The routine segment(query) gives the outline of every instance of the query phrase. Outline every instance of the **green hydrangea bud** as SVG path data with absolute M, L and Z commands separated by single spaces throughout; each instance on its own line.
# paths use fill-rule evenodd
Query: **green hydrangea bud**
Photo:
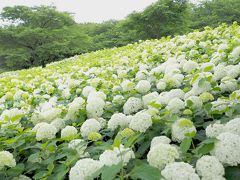
M 192 121 L 188 119 L 183 118 L 179 120 L 178 119 L 178 123 L 179 127 L 190 127 L 194 126 Z
M 92 132 L 88 134 L 88 140 L 94 141 L 98 141 L 98 140 L 102 139 L 102 137 L 100 133 L 96 132 Z
M 82 91 L 79 87 L 77 90 L 76 88 L 76 94 L 79 95 L 80 95 Z
M 202 101 L 205 102 L 211 101 L 215 99 L 214 98 L 213 95 L 207 92 L 205 92 L 203 93 L 199 96 Z
M 135 133 L 132 129 L 128 128 L 124 128 L 126 129 L 122 130 L 121 134 L 122 136 L 127 138 L 135 134 Z
M 13 98 L 13 94 L 11 92 L 7 92 L 5 96 L 7 101 L 8 100 L 9 100 Z
M 183 112 L 184 115 L 192 115 L 192 111 L 189 109 L 185 109 Z

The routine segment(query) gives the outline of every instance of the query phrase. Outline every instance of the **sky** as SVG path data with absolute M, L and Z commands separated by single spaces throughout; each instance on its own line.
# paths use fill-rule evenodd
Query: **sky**
M 80 23 L 87 22 L 93 22 L 100 23 L 111 19 L 118 20 L 123 19 L 129 14 L 134 11 L 141 11 L 148 6 L 158 0 L 0 0 L 0 11 L 2 11 L 2 8 L 6 6 L 23 5 L 29 6 L 50 5 L 55 5 L 59 11 L 66 11 L 72 13 L 76 22 Z

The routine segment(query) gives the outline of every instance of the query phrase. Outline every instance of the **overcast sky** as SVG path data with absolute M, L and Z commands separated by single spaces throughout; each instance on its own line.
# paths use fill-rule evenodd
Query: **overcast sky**
M 122 19 L 132 12 L 135 11 L 140 11 L 157 0 L 0 0 L 0 12 L 3 7 L 7 6 L 22 5 L 30 6 L 49 5 L 55 5 L 59 11 L 65 11 L 74 13 L 74 17 L 77 22 L 100 22 L 108 20 L 113 19 L 117 20 Z

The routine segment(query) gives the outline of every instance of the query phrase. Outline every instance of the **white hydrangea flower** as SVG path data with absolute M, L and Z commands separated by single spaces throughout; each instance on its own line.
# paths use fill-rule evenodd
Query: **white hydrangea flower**
M 225 132 L 229 132 L 240 136 L 240 118 L 237 118 L 233 119 L 226 123 L 224 129 Z
M 164 80 L 167 84 L 168 85 L 171 87 L 176 88 L 180 87 L 182 83 L 183 77 L 184 79 L 184 76 L 179 74 L 176 74 L 172 75 L 166 75 L 164 76 Z
M 20 175 L 17 177 L 15 177 L 11 180 L 30 180 L 32 179 L 24 175 Z
M 107 123 L 107 121 L 103 118 L 97 118 L 96 120 L 100 123 L 101 127 L 101 129 L 105 128 L 105 127 Z
M 229 55 L 229 60 L 234 63 L 239 59 L 240 53 L 240 46 L 236 47 L 235 47 L 231 53 Z
M 205 62 L 207 63 L 202 63 L 200 69 L 205 72 L 210 71 L 212 71 L 215 66 L 212 62 Z
M 215 155 L 221 163 L 231 166 L 238 166 L 236 165 L 240 164 L 240 136 L 227 132 L 223 133 L 222 133 L 218 136 L 217 137 L 218 141 L 215 144 L 214 148 L 211 152 L 211 153 L 214 157 Z
M 192 96 L 188 97 L 185 101 L 186 106 L 187 105 L 187 101 L 191 101 L 192 103 L 191 107 L 195 109 L 197 109 L 201 108 L 203 104 L 201 99 L 197 96 Z
M 82 180 L 93 179 L 94 177 L 93 178 L 94 173 L 95 173 L 99 170 L 100 170 L 103 165 L 102 164 L 100 161 L 95 160 L 88 158 L 84 158 L 86 159 L 81 159 L 78 161 L 76 163 L 71 169 L 69 173 L 69 180 Z
M 82 95 L 87 98 L 91 91 L 92 92 L 97 90 L 93 87 L 91 86 L 87 86 L 85 87 L 84 87 L 82 91 Z
M 77 118 L 78 113 L 81 108 L 83 108 L 83 106 L 85 102 L 85 100 L 83 98 L 79 97 L 75 98 L 68 106 L 69 106 L 67 114 L 65 119 L 70 120 L 76 120 Z
M 167 180 L 200 180 L 199 176 L 195 173 L 195 170 L 190 164 L 182 162 L 175 162 L 168 165 L 161 171 L 161 175 Z
M 87 111 L 88 118 L 96 118 L 101 117 L 104 111 L 105 103 L 103 99 L 95 94 L 95 96 L 92 95 L 88 98 L 87 103 L 86 109 Z
M 37 132 L 37 131 L 42 125 L 49 124 L 45 122 L 41 122 L 41 123 L 36 124 L 32 130 L 32 132 Z
M 13 167 L 17 166 L 16 165 L 16 162 L 13 156 L 10 152 L 6 151 L 0 151 L 0 170 L 2 170 L 4 166 Z
M 167 92 L 164 92 L 160 93 L 160 94 L 157 98 L 155 102 L 160 105 L 167 105 L 167 104 L 169 101 L 168 93 Z
M 165 165 L 172 163 L 176 160 L 175 159 L 179 158 L 179 154 L 176 148 L 177 147 L 171 146 L 173 145 L 160 143 L 155 146 L 153 146 L 150 150 L 147 155 L 147 160 L 150 165 L 155 167 L 161 170 L 165 167 Z
M 199 67 L 198 63 L 197 63 L 193 61 L 189 60 L 190 61 L 186 61 L 183 65 L 183 71 L 187 73 L 191 73 L 191 72 Z
M 226 67 L 225 69 L 226 66 L 222 64 L 220 64 L 214 68 L 214 77 L 213 75 L 214 79 L 214 80 L 218 81 L 219 80 L 226 76 L 227 74 Z
M 167 94 L 168 100 L 168 103 L 172 98 L 176 98 L 183 99 L 185 94 L 182 89 L 174 89 L 170 90 Z
M 227 76 L 234 78 L 237 78 L 240 74 L 240 64 L 236 65 L 230 65 L 226 67 L 227 71 Z
M 54 106 L 51 102 L 46 102 L 41 104 L 40 103 L 39 110 L 40 111 L 36 111 L 36 117 L 32 116 L 32 119 L 31 119 L 34 124 L 36 124 L 40 122 L 45 122 L 49 123 L 53 121 L 55 119 L 59 117 L 62 112 L 63 111 L 59 108 L 55 107 Z
M 143 80 L 147 79 L 147 74 L 149 73 L 145 70 L 141 70 L 143 71 L 140 71 L 136 73 L 136 77 L 134 77 L 138 80 Z
M 238 87 L 238 85 L 237 80 L 236 80 L 231 77 L 227 76 L 223 78 L 222 77 L 221 84 L 219 86 L 222 92 L 231 92 L 237 89 Z
M 71 140 L 68 145 L 68 148 L 72 149 L 76 149 L 77 146 L 82 143 L 84 143 L 86 142 L 82 139 L 73 139 L 75 140 Z
M 69 88 L 65 88 L 64 90 L 63 88 L 62 95 L 63 97 L 67 99 L 69 99 L 71 95 L 70 90 Z
M 143 103 L 142 105 L 142 100 L 138 98 L 134 97 L 130 97 L 124 105 L 123 108 L 124 114 L 128 114 L 126 115 L 131 114 L 137 112 L 141 109 L 142 109 Z
M 133 116 L 129 126 L 130 128 L 136 131 L 143 132 L 145 132 L 148 128 L 152 126 L 152 120 L 151 115 L 147 114 L 149 113 L 143 112 L 139 112 Z
M 106 94 L 104 92 L 100 91 L 93 91 L 89 93 L 87 100 L 87 102 L 92 101 L 93 101 L 97 98 L 95 97 L 99 98 L 98 97 L 102 99 L 102 100 L 106 100 Z
M 125 114 L 121 113 L 115 113 L 117 114 L 113 114 L 111 118 L 108 122 L 108 127 L 109 129 L 114 130 L 120 126 L 121 128 L 125 128 L 129 126 L 130 120 Z
M 126 70 L 118 69 L 117 72 L 118 78 L 123 78 L 127 75 L 127 71 Z
M 63 119 L 59 118 L 58 118 L 54 120 L 50 123 L 50 124 L 54 126 L 55 126 L 55 127 L 57 130 L 58 131 L 65 127 L 65 123 Z
M 113 86 L 112 91 L 115 92 L 123 90 L 122 89 L 122 87 L 120 86 Z
M 142 80 L 138 82 L 135 88 L 137 91 L 138 92 L 142 94 L 144 94 L 148 92 L 151 88 L 151 85 L 149 81 L 145 80 Z
M 68 145 L 68 148 L 76 150 L 80 156 L 83 155 L 85 150 L 86 150 L 87 146 L 87 144 L 84 140 L 80 139 L 73 139 L 75 140 L 71 140 Z
M 15 108 L 8 110 L 9 109 L 4 110 L 1 115 L 0 117 L 0 121 L 3 122 L 8 123 L 12 124 L 10 123 L 18 123 L 24 114 L 23 111 L 16 108 Z
M 65 138 L 72 137 L 76 135 L 77 135 L 78 131 L 77 130 L 74 126 L 67 126 L 61 130 L 61 138 Z
M 227 180 L 222 176 L 214 176 L 212 177 L 202 177 L 201 180 Z
M 113 103 L 122 104 L 124 101 L 124 97 L 121 95 L 117 95 L 113 97 Z
M 121 85 L 123 92 L 125 92 L 133 90 L 135 85 L 134 84 L 134 83 L 128 80 L 124 80 L 121 84 Z
M 218 136 L 220 134 L 224 132 L 224 125 L 217 122 L 218 123 L 211 124 L 206 127 L 206 136 L 210 138 L 214 138 Z
M 151 144 L 150 148 L 152 148 L 157 145 L 161 143 L 164 144 L 170 144 L 171 141 L 168 137 L 164 136 L 158 136 L 154 137 L 151 141 Z
M 188 119 L 180 118 L 182 119 L 178 119 L 177 121 L 173 123 L 172 128 L 172 139 L 175 141 L 182 141 L 184 138 L 189 136 L 193 137 L 196 133 L 196 129 L 192 121 Z
M 199 80 L 194 83 L 191 91 L 193 95 L 198 95 L 200 94 L 208 91 L 211 90 L 211 83 L 208 81 L 207 80 L 202 82 L 200 87 L 199 82 L 201 82 L 199 81 L 203 79 L 199 79 Z
M 134 152 L 129 148 L 126 148 L 122 145 L 119 146 L 121 147 L 114 147 L 114 149 L 112 150 L 106 150 L 100 155 L 99 159 L 101 163 L 107 166 L 109 166 L 116 165 L 122 161 L 124 164 L 125 166 L 131 159 L 135 158 Z
M 197 173 L 202 177 L 209 177 L 224 176 L 224 168 L 223 166 L 216 157 L 207 155 L 203 156 L 197 160 L 196 167 Z
M 52 125 L 47 123 L 43 123 L 45 124 L 42 124 L 37 128 L 36 133 L 36 137 L 37 141 L 40 141 L 46 139 L 51 139 L 55 138 L 56 132 L 57 134 L 57 128 L 56 130 L 55 126 Z
M 173 113 L 179 113 L 179 111 L 185 108 L 185 104 L 181 99 L 177 98 L 173 98 L 173 99 L 169 101 L 167 107 L 166 105 L 166 109 L 172 112 Z
M 84 138 L 88 137 L 89 133 L 94 132 L 99 132 L 99 131 L 101 128 L 101 124 L 95 119 L 87 119 L 82 125 L 80 129 L 81 134 Z
M 95 88 L 100 84 L 102 80 L 99 78 L 92 78 L 94 79 L 89 79 L 88 82 L 90 85 L 90 86 Z
M 212 111 L 216 111 L 214 110 L 221 111 L 226 111 L 226 109 L 227 109 L 229 104 L 230 104 L 229 100 L 225 99 L 218 98 L 217 101 L 215 101 L 211 102 L 212 107 L 211 110 Z
M 142 98 L 144 106 L 145 107 L 147 107 L 151 102 L 155 101 L 158 97 L 158 93 L 156 92 L 152 92 L 148 94 L 143 96 Z
M 157 84 L 156 86 L 158 90 L 162 90 L 161 91 L 166 89 L 167 84 L 166 83 L 164 80 L 160 80 Z
M 157 116 L 158 112 L 159 114 L 159 110 L 160 109 L 149 106 L 147 110 L 143 111 L 145 112 L 151 116 L 152 117 Z
M 222 43 L 224 44 L 220 44 L 217 50 L 218 51 L 223 51 L 227 49 L 228 49 L 228 44 Z

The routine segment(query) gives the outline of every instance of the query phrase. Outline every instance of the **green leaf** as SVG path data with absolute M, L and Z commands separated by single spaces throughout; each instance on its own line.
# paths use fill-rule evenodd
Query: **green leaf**
M 47 171 L 42 171 L 38 172 L 37 174 L 35 174 L 33 178 L 35 179 L 39 179 L 43 178 L 47 176 Z
M 148 141 L 141 143 L 141 144 L 136 153 L 135 152 L 136 157 L 140 157 L 144 155 L 144 153 L 146 153 L 150 146 L 151 142 L 149 141 Z
M 55 166 L 54 171 L 55 169 L 55 172 L 53 176 L 52 175 L 53 178 L 51 179 L 56 180 L 60 180 L 64 179 L 65 175 L 68 173 L 69 169 L 66 165 L 62 164 Z
M 239 180 L 240 174 L 240 166 L 236 166 L 238 167 L 226 167 L 225 170 L 225 175 L 226 179 L 231 180 Z
M 204 110 L 209 113 L 212 107 L 212 104 L 210 103 L 206 103 L 204 106 Z
M 28 161 L 32 163 L 39 162 L 41 162 L 42 161 L 39 153 L 34 153 L 36 154 L 32 154 L 28 157 Z
M 204 68 L 203 71 L 206 72 L 211 71 L 213 68 L 213 66 L 208 66 Z
M 191 85 L 192 84 L 198 79 L 199 75 L 198 73 L 196 76 L 195 74 L 191 81 Z
M 123 137 L 122 137 L 120 133 L 118 134 L 117 135 L 115 138 L 112 146 L 115 147 L 119 147 L 121 143 Z
M 136 134 L 130 137 L 125 144 L 125 147 L 130 147 L 134 145 L 137 141 L 141 134 L 142 133 L 136 133 Z
M 122 163 L 118 163 L 120 164 L 109 166 L 104 166 L 101 171 L 101 179 L 106 180 L 111 180 L 116 179 L 116 176 L 119 171 L 120 173 L 120 171 L 122 167 Z
M 20 163 L 18 164 L 14 167 L 9 169 L 7 172 L 8 175 L 11 176 L 15 177 L 21 175 L 24 170 L 25 167 L 23 163 Z
M 192 107 L 193 103 L 191 100 L 187 100 L 186 103 L 187 103 L 187 107 Z
M 181 144 L 180 145 L 180 150 L 184 153 L 186 153 L 189 149 L 191 145 L 192 139 L 190 138 L 184 138 Z
M 206 79 L 207 78 L 203 78 L 199 80 L 198 85 L 199 87 L 203 87 L 205 83 Z
M 148 180 L 159 180 L 161 176 L 160 173 L 159 169 L 151 166 L 146 163 L 142 163 L 138 166 L 135 166 L 130 173 L 130 177 L 133 179 Z
M 207 154 L 214 148 L 214 144 L 216 141 L 216 139 L 212 138 L 213 139 L 209 139 L 202 141 L 202 143 L 195 149 L 195 153 L 198 155 L 203 155 Z

